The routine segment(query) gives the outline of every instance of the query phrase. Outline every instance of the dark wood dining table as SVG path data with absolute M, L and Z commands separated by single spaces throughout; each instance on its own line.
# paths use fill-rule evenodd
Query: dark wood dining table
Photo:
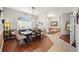
M 24 31 L 20 31 L 20 34 L 25 35 L 23 36 L 27 36 L 26 37 L 25 41 L 31 42 L 32 40 L 31 36 L 32 32 L 33 31 L 26 30 Z

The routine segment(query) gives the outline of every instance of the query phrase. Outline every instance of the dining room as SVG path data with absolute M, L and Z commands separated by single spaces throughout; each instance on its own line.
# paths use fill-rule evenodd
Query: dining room
M 53 43 L 45 34 L 44 30 L 41 29 L 43 28 L 39 28 L 38 25 L 38 15 L 37 15 L 33 12 L 35 12 L 34 7 L 31 8 L 31 13 L 28 13 L 18 10 L 8 7 L 4 7 L 3 10 L 3 15 L 2 24 L 4 31 L 3 30 L 3 35 L 4 43 L 2 51 L 5 52 L 14 52 L 12 51 L 16 52 L 29 51 L 29 52 L 34 51 L 47 51 L 53 44 Z M 29 8 L 24 8 L 27 9 Z
M 59 51 L 76 51 L 75 45 L 74 47 L 73 45 L 74 41 L 70 39 L 70 18 L 72 14 L 73 10 L 73 8 L 67 7 L 68 8 L 62 7 L 49 7 L 51 8 L 45 7 L 3 7 L 2 10 L 2 16 L 1 23 L 2 21 L 1 25 L 3 29 L 3 43 L 2 50 L 0 51 L 5 52 L 44 52 L 57 51 L 61 52 Z

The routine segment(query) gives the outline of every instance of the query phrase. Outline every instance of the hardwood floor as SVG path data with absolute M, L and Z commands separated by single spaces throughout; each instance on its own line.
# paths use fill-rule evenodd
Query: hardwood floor
M 70 35 L 61 35 L 60 38 L 66 42 L 70 44 Z
M 35 52 L 33 51 L 38 52 L 44 52 L 48 50 L 53 44 L 51 40 L 46 36 L 43 36 L 42 39 L 38 39 L 34 41 L 31 43 L 23 44 L 19 46 L 17 46 L 16 41 L 16 39 L 15 39 L 4 41 L 3 52 Z

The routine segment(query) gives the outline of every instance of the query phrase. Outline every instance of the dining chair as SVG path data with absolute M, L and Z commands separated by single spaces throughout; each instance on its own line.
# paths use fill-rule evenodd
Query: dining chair
M 23 40 L 27 43 L 31 43 L 32 41 L 32 34 L 27 34 L 25 39 Z
M 16 34 L 17 40 L 17 45 L 20 45 L 21 44 L 21 40 L 25 39 L 27 37 L 23 35 L 21 35 L 19 30 L 18 29 Z
M 35 38 L 36 40 L 36 31 L 33 31 L 31 36 L 33 41 Z
M 37 30 L 36 33 L 36 38 L 40 39 L 41 37 L 41 30 Z

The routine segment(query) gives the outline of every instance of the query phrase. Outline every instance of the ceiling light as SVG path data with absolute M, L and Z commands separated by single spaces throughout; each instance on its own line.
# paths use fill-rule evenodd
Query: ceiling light
M 47 17 L 55 17 L 57 15 L 52 14 L 48 14 Z

